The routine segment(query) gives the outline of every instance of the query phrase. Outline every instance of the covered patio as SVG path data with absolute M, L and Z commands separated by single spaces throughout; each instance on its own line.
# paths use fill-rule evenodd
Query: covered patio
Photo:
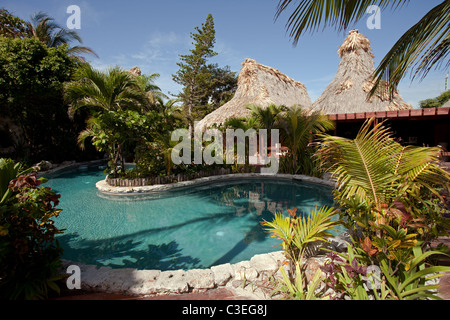
M 394 136 L 404 145 L 430 146 L 436 146 L 440 145 L 444 150 L 443 156 L 447 157 L 447 162 L 450 155 L 449 149 L 450 141 L 450 107 L 442 107 L 440 108 L 412 109 L 408 110 L 383 111 L 335 114 L 328 114 L 329 118 L 335 122 L 335 128 L 332 134 L 347 138 L 354 138 L 362 125 L 366 119 L 374 117 L 375 123 L 384 122 L 386 126 L 390 128 Z

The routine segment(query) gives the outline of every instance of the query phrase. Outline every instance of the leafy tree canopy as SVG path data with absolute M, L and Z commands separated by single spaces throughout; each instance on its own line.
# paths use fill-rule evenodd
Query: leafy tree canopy
M 16 39 L 0 37 L 0 103 L 2 107 L 0 111 L 0 117 L 10 119 L 21 128 L 21 147 L 16 145 L 17 157 L 31 161 L 39 161 L 43 159 L 58 161 L 64 156 L 73 157 L 70 153 L 76 150 L 76 136 L 73 131 L 74 124 L 67 115 L 67 107 L 64 103 L 62 94 L 63 83 L 70 80 L 78 65 L 77 59 L 69 57 L 67 45 L 62 45 L 55 48 L 50 48 L 36 38 L 30 38 Z M 84 123 L 84 118 L 80 116 L 78 120 Z
M 421 108 L 427 108 L 442 107 L 449 99 L 450 101 L 450 90 L 447 90 L 437 97 L 435 98 L 423 100 L 419 102 Z
M 26 22 L 18 17 L 17 17 L 12 14 L 7 10 L 3 8 L 0 8 L 0 34 L 5 37 L 10 38 L 22 38 L 26 36 Z

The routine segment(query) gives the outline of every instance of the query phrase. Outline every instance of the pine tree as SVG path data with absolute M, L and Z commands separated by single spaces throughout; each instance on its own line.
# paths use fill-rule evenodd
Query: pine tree
M 195 107 L 201 105 L 208 93 L 209 86 L 207 84 L 211 77 L 211 73 L 210 69 L 206 64 L 207 59 L 218 54 L 212 50 L 215 43 L 215 33 L 213 17 L 210 13 L 201 28 L 195 27 L 196 33 L 191 33 L 191 37 L 193 41 L 194 48 L 190 50 L 190 54 L 186 55 L 180 55 L 181 62 L 176 63 L 180 68 L 175 75 L 172 75 L 174 81 L 183 86 L 183 91 L 176 96 L 183 101 L 184 115 L 189 125 L 190 130 L 192 130 L 194 121 L 197 117 Z

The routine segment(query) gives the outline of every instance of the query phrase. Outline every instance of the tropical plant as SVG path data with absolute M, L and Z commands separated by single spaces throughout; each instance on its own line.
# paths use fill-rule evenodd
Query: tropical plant
M 256 130 L 259 126 L 257 119 L 253 117 L 248 118 L 244 118 L 240 117 L 239 118 L 233 117 L 231 118 L 226 119 L 223 125 L 224 128 L 238 129 L 242 129 L 244 132 L 250 129 L 254 129 Z
M 329 295 L 332 300 L 341 299 L 346 295 L 353 300 L 370 300 L 371 292 L 365 288 L 368 288 L 367 284 L 370 283 L 373 295 L 383 300 L 387 298 L 387 291 L 384 283 L 381 279 L 377 279 L 373 272 L 369 272 L 368 266 L 361 264 L 351 245 L 347 246 L 347 253 L 338 254 L 334 252 L 328 253 L 326 262 L 319 268 L 325 273 L 324 282 L 327 288 L 331 288 L 333 291 Z M 380 285 L 381 294 L 379 296 L 378 294 L 376 285 L 377 281 Z
M 11 191 L 9 188 L 9 182 L 14 179 L 21 175 L 25 174 L 31 171 L 32 169 L 23 170 L 23 166 L 20 162 L 16 163 L 11 159 L 0 158 L 0 205 L 4 204 L 8 200 L 11 195 Z
M 154 107 L 156 111 L 162 114 L 165 123 L 172 128 L 176 121 L 181 119 L 182 107 L 176 104 L 182 101 L 179 99 L 170 99 L 166 101 L 162 98 L 157 96 L 155 100 L 156 100 Z
M 405 268 L 394 269 L 389 259 L 383 258 L 380 262 L 380 268 L 385 278 L 390 297 L 396 300 L 410 300 L 427 299 L 442 300 L 436 293 L 438 292 L 435 290 L 440 288 L 440 284 L 427 284 L 426 282 L 430 280 L 437 279 L 443 276 L 445 271 L 446 272 L 450 271 L 450 267 L 442 266 L 435 266 L 427 267 L 426 259 L 433 255 L 442 255 L 443 253 L 439 251 L 428 251 L 423 253 L 420 247 L 413 248 L 414 256 Z
M 230 118 L 226 120 L 223 126 L 225 128 L 241 129 L 245 131 L 249 129 L 267 129 L 269 142 L 271 129 L 281 129 L 280 137 L 282 145 L 289 147 L 289 153 L 280 158 L 280 168 L 283 173 L 297 174 L 299 173 L 314 176 L 320 176 L 321 172 L 317 169 L 317 165 L 314 153 L 315 146 L 312 143 L 318 134 L 331 130 L 334 126 L 333 122 L 329 120 L 326 116 L 318 112 L 309 113 L 297 106 L 292 108 L 288 108 L 282 105 L 278 106 L 271 104 L 267 108 L 254 105 L 247 106 L 251 113 L 247 118 Z
M 443 1 L 427 13 L 414 25 L 402 35 L 382 60 L 374 74 L 375 84 L 370 93 L 371 96 L 379 89 L 382 82 L 386 80 L 391 96 L 401 80 L 409 70 L 413 69 L 413 78 L 420 74 L 424 78 L 433 66 L 443 65 L 448 55 L 449 35 L 448 21 L 450 21 L 450 1 Z M 308 30 L 315 31 L 321 26 L 334 26 L 340 31 L 347 29 L 349 25 L 362 19 L 370 6 L 376 5 L 382 10 L 389 7 L 395 9 L 409 2 L 405 0 L 382 1 L 384 0 L 348 1 L 303 0 L 295 3 L 296 6 L 289 18 L 286 27 L 295 44 L 297 44 L 301 36 Z M 294 0 L 280 0 L 278 6 L 276 14 L 277 18 L 293 4 Z M 445 67 L 449 65 L 448 60 Z
M 320 208 L 315 207 L 312 211 L 307 214 L 297 215 L 297 208 L 287 210 L 289 214 L 288 217 L 281 213 L 276 213 L 273 220 L 269 222 L 265 220 L 262 223 L 264 229 L 272 234 L 271 236 L 281 240 L 281 246 L 289 262 L 292 271 L 289 276 L 281 265 L 280 270 L 283 280 L 283 285 L 277 289 L 285 293 L 290 297 L 294 299 L 308 299 L 317 297 L 315 292 L 320 282 L 321 271 L 319 269 L 312 281 L 308 284 L 302 265 L 303 258 L 315 250 L 314 245 L 320 242 L 328 242 L 327 237 L 331 236 L 331 232 L 340 222 L 331 219 L 337 214 L 334 208 L 328 208 L 324 206 Z
M 8 191 L 3 193 L 0 208 L 0 265 L 0 296 L 4 299 L 41 299 L 47 297 L 49 288 L 59 292 L 59 288 L 56 282 L 62 278 L 58 271 L 61 265 L 60 258 L 62 251 L 54 235 L 63 232 L 54 226 L 54 219 L 62 210 L 57 208 L 60 196 L 49 188 L 40 187 L 46 180 L 42 178 L 37 178 L 35 173 L 29 173 L 21 172 L 21 165 L 10 160 L 0 159 L 0 174 L 2 191 L 7 179 L 15 175 L 8 184 Z
M 155 141 L 160 151 L 160 155 L 161 153 L 167 170 L 167 175 L 170 175 L 172 170 L 174 166 L 174 164 L 171 157 L 173 148 L 177 145 L 177 142 L 170 139 L 170 135 L 166 134 L 158 134 L 158 132 L 155 136 Z
M 312 175 L 321 175 L 316 169 L 314 155 L 311 151 L 314 146 L 312 143 L 318 134 L 323 133 L 334 128 L 333 122 L 326 116 L 318 112 L 307 114 L 306 111 L 298 107 L 294 107 L 284 113 L 280 120 L 280 127 L 284 129 L 280 134 L 283 145 L 289 147 L 289 156 L 281 159 L 281 168 L 287 173 L 295 174 L 300 173 Z M 287 164 L 282 163 L 287 160 Z
M 424 189 L 432 193 L 435 197 L 442 199 L 439 188 L 450 189 L 450 174 L 439 165 L 438 155 L 441 149 L 410 146 L 402 146 L 393 138 L 385 127 L 380 123 L 371 128 L 374 119 L 368 119 L 354 140 L 325 135 L 319 145 L 317 154 L 321 161 L 322 166 L 327 170 L 332 172 L 332 177 L 337 183 L 336 199 L 347 208 L 353 208 L 347 213 L 358 212 L 373 212 L 375 225 L 381 225 L 388 220 L 397 221 L 399 226 L 412 219 L 421 218 L 421 212 L 417 206 L 422 202 Z M 398 202 L 402 204 L 410 217 L 404 212 L 397 209 Z M 350 220 L 358 219 L 356 213 Z M 363 215 L 358 217 L 364 219 Z
M 262 224 L 266 231 L 271 233 L 273 237 L 280 239 L 282 241 L 281 245 L 287 256 L 293 262 L 301 261 L 311 248 L 311 245 L 320 241 L 328 242 L 327 237 L 331 236 L 330 232 L 340 223 L 336 220 L 332 220 L 336 214 L 336 210 L 332 207 L 324 206 L 320 208 L 315 207 L 312 211 L 306 214 L 297 215 L 297 209 L 288 209 L 289 217 L 281 213 L 276 213 L 272 222 L 263 221 Z
M 148 115 L 143 115 L 136 111 L 130 110 L 118 110 L 99 113 L 94 114 L 87 122 L 87 128 L 79 134 L 78 139 L 79 146 L 84 149 L 85 140 L 89 137 L 92 143 L 99 152 L 106 152 L 111 156 L 107 166 L 112 170 L 111 175 L 116 175 L 120 172 L 121 174 L 125 173 L 125 144 L 130 144 L 133 142 L 140 143 L 144 143 L 149 136 L 149 132 L 154 128 L 152 122 L 153 118 Z
M 148 126 L 147 117 L 143 114 L 150 110 L 150 102 L 146 93 L 142 89 L 145 83 L 132 74 L 117 67 L 111 68 L 106 72 L 101 72 L 92 68 L 89 64 L 83 64 L 75 73 L 74 80 L 65 85 L 65 97 L 70 106 L 70 111 L 73 115 L 79 108 L 89 108 L 95 115 L 88 120 L 88 128 L 79 135 L 79 142 L 82 147 L 86 137 L 94 137 L 94 146 L 100 151 L 107 151 L 110 156 L 110 167 L 115 175 L 119 162 L 123 172 L 124 168 L 124 144 L 146 133 L 136 131 L 140 128 L 145 131 Z
M 280 268 L 280 272 L 282 276 L 282 281 L 278 287 L 273 291 L 283 293 L 288 299 L 299 300 L 327 300 L 330 298 L 326 295 L 321 294 L 321 292 L 317 292 L 320 287 L 322 279 L 322 273 L 321 268 L 317 270 L 312 280 L 308 283 L 305 278 L 304 274 L 301 269 L 300 265 L 297 261 L 295 264 L 295 275 L 296 275 L 294 279 L 291 278 L 283 267 Z
M 27 28 L 26 32 L 29 37 L 35 37 L 44 43 L 49 47 L 57 47 L 63 45 L 67 45 L 74 41 L 82 43 L 82 39 L 75 30 L 68 30 L 59 26 L 53 19 L 43 12 L 37 12 L 31 16 L 31 21 L 27 23 Z M 73 46 L 68 49 L 68 54 L 82 59 L 76 55 L 88 53 L 97 56 L 93 50 L 84 46 Z
M 73 77 L 73 81 L 66 83 L 64 92 L 66 101 L 71 105 L 71 110 L 72 114 L 80 108 L 85 107 L 97 111 L 103 111 L 134 110 L 143 112 L 147 109 L 149 102 L 144 91 L 140 90 L 140 85 L 136 77 L 130 73 L 121 69 L 118 67 L 110 68 L 105 72 L 95 70 L 89 63 L 84 63 L 75 73 Z
M 154 106 L 159 103 L 162 99 L 167 97 L 155 83 L 156 79 L 161 75 L 157 73 L 154 73 L 150 75 L 143 74 L 136 77 L 137 82 L 138 86 L 142 92 L 144 92 L 147 97 L 149 102 L 149 106 Z M 150 107 L 147 111 L 151 110 Z
M 412 249 L 414 253 L 413 257 L 406 268 L 402 268 L 394 267 L 390 259 L 384 258 L 376 265 L 371 264 L 363 250 L 350 244 L 347 248 L 347 253 L 339 253 L 332 252 L 326 257 L 330 258 L 320 268 L 325 274 L 325 285 L 333 290 L 331 296 L 332 299 L 341 299 L 346 296 L 353 300 L 408 300 L 431 299 L 438 300 L 442 299 L 437 294 L 437 290 L 440 286 L 429 281 L 443 277 L 443 272 L 449 271 L 450 267 L 438 266 L 427 266 L 426 259 L 431 256 L 436 255 L 441 255 L 444 253 L 437 251 L 429 251 L 423 254 L 419 246 Z
M 422 254 L 422 250 L 429 250 L 429 243 L 438 236 L 447 235 L 448 223 L 442 218 L 443 208 L 435 204 L 434 198 L 443 200 L 439 192 L 443 189 L 449 190 L 450 175 L 438 163 L 439 148 L 405 147 L 396 142 L 382 123 L 372 126 L 373 119 L 369 119 L 362 127 L 356 138 L 352 140 L 339 137 L 324 136 L 319 146 L 318 154 L 324 167 L 332 173 L 332 177 L 336 182 L 335 199 L 339 203 L 341 220 L 352 235 L 353 245 L 358 252 L 359 261 L 380 266 L 386 279 L 386 290 L 389 290 L 389 296 L 397 299 L 426 297 L 429 293 L 424 283 L 431 273 L 442 271 L 440 267 L 425 268 L 437 255 L 445 253 L 448 249 L 443 247 L 438 250 L 427 251 Z
M 257 129 L 266 129 L 269 133 L 271 129 L 279 128 L 279 122 L 283 112 L 287 111 L 289 109 L 283 105 L 279 106 L 272 104 L 265 108 L 255 105 L 248 105 L 247 107 L 251 112 L 250 117 L 254 119 L 257 124 Z

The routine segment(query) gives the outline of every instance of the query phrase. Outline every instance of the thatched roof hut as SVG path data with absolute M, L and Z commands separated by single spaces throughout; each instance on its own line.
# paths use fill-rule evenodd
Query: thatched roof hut
M 332 114 L 351 113 L 412 109 L 411 105 L 405 102 L 396 89 L 392 101 L 387 90 L 379 90 L 367 101 L 368 94 L 373 87 L 372 77 L 375 70 L 374 65 L 373 55 L 369 40 L 355 29 L 353 29 L 340 47 L 338 53 L 341 60 L 335 77 L 322 94 L 313 104 L 313 110 L 321 110 L 327 114 Z
M 234 98 L 214 111 L 207 115 L 197 124 L 196 129 L 205 130 L 214 124 L 219 125 L 224 123 L 226 119 L 234 117 L 245 117 L 251 114 L 247 107 L 249 105 L 257 105 L 265 108 L 271 104 L 282 105 L 289 107 L 296 105 L 306 108 L 311 108 L 312 103 L 305 86 L 300 82 L 294 80 L 276 69 L 258 63 L 252 59 L 246 59 L 242 64 L 242 68 L 238 77 L 238 86 Z
M 128 71 L 131 75 L 132 74 L 136 76 L 141 76 L 142 73 L 140 68 L 136 66 L 132 68 Z

